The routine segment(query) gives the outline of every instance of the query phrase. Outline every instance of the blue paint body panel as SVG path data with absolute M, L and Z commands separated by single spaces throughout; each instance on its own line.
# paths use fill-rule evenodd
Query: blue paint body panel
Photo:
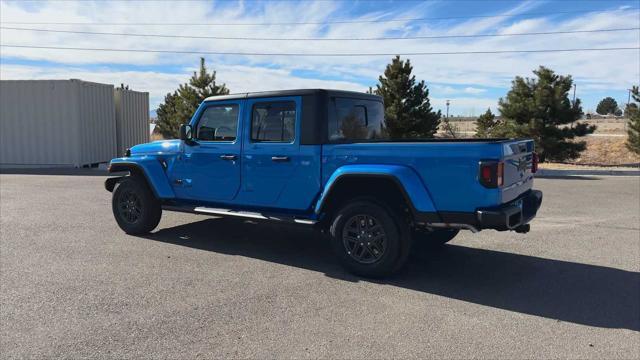
M 149 182 L 154 193 L 158 198 L 165 199 L 171 199 L 175 198 L 175 195 L 160 161 L 157 156 L 140 155 L 124 158 L 116 158 L 111 161 L 111 167 L 117 169 L 119 165 L 123 167 L 136 167 L 142 171 Z
M 232 141 L 198 141 L 191 144 L 184 143 L 181 152 L 177 155 L 174 165 L 170 173 L 171 183 L 178 199 L 198 200 L 210 202 L 230 202 L 236 197 L 240 188 L 241 178 L 241 153 L 242 145 L 241 141 L 244 105 L 244 101 L 233 101 L 207 102 L 203 103 L 197 110 L 190 123 L 195 129 L 199 120 L 205 111 L 211 106 L 221 106 L 225 105 L 238 106 L 238 123 L 236 131 L 236 139 Z M 235 156 L 238 160 L 225 160 L 220 156 Z
M 243 125 L 242 177 L 241 190 L 235 203 L 244 206 L 265 207 L 304 212 L 308 210 L 320 189 L 320 146 L 300 144 L 301 108 L 301 99 L 298 95 L 293 97 L 271 97 L 246 100 L 246 120 Z M 291 102 L 295 104 L 296 110 L 296 119 L 293 140 L 289 142 L 260 142 L 251 140 L 251 113 L 254 105 L 270 102 Z M 287 161 L 273 161 L 273 157 L 287 158 Z
M 347 165 L 343 165 L 334 170 L 328 170 L 327 173 L 331 172 L 324 186 L 324 190 L 321 195 L 315 207 L 315 214 L 319 213 L 324 202 L 335 184 L 342 178 L 352 176 L 387 176 L 397 181 L 403 188 L 416 210 L 423 212 L 437 212 L 430 195 L 419 176 L 414 170 L 409 167 L 401 165 L 351 164 Z
M 111 165 L 137 166 L 144 172 L 157 197 L 175 204 L 190 204 L 238 209 L 264 210 L 295 214 L 300 217 L 315 219 L 320 217 L 322 207 L 333 187 L 345 176 L 386 176 L 398 182 L 416 211 L 426 213 L 451 212 L 472 213 L 478 209 L 494 207 L 512 201 L 532 187 L 533 175 L 530 170 L 533 148 L 532 140 L 401 142 L 369 142 L 342 144 L 301 144 L 301 126 L 302 100 L 300 96 L 245 98 L 203 102 L 189 123 L 195 128 L 206 107 L 224 104 L 235 104 L 239 107 L 236 141 L 196 141 L 189 143 L 178 140 L 159 141 L 132 147 L 130 157 L 112 159 Z M 294 102 L 296 111 L 295 136 L 291 142 L 254 142 L 251 138 L 252 109 L 258 102 L 274 102 L 283 101 Z M 504 161 L 504 186 L 497 188 L 486 188 L 478 181 L 479 161 Z M 236 156 L 231 161 L 220 156 Z M 285 157 L 286 161 L 273 160 Z
M 366 143 L 325 145 L 323 151 L 323 179 L 329 179 L 334 172 L 347 165 L 364 164 L 374 164 L 379 167 L 387 167 L 394 169 L 400 164 L 418 175 L 426 190 L 431 195 L 430 200 L 437 211 L 473 211 L 477 208 L 493 206 L 501 203 L 500 190 L 484 188 L 478 181 L 479 160 L 484 159 L 500 159 L 502 155 L 502 144 L 486 142 L 471 142 L 467 143 L 449 142 L 429 142 L 427 143 Z M 423 195 L 412 191 L 414 187 L 408 186 L 407 192 L 412 199 L 422 199 Z

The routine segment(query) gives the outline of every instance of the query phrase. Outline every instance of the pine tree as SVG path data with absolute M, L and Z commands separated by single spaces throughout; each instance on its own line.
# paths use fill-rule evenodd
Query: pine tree
M 391 138 L 426 138 L 434 136 L 440 123 L 441 113 L 433 111 L 428 97 L 429 93 L 424 81 L 416 82 L 415 76 L 411 75 L 413 69 L 409 60 L 403 61 L 397 55 L 386 68 L 383 75 L 379 77 L 379 83 L 376 87 L 375 93 L 383 97 L 385 108 L 385 120 L 388 133 Z
M 157 128 L 159 133 L 165 138 L 177 138 L 179 131 L 180 124 L 187 123 L 201 102 L 207 97 L 217 95 L 224 95 L 230 93 L 224 84 L 218 85 L 216 82 L 216 72 L 208 73 L 205 64 L 204 58 L 201 58 L 199 72 L 194 72 L 188 83 L 180 85 L 178 89 L 172 93 L 166 94 L 164 102 L 159 107 L 157 111 Z
M 496 127 L 498 125 L 496 119 L 495 115 L 492 113 L 489 107 L 484 114 L 477 118 L 476 122 L 476 132 L 475 137 L 480 138 L 488 138 L 492 136 L 492 132 Z
M 582 109 L 580 99 L 571 102 L 568 95 L 573 83 L 572 77 L 555 74 L 551 69 L 542 66 L 533 72 L 537 78 L 528 78 L 516 77 L 512 83 L 512 87 L 505 98 L 499 99 L 499 109 L 504 121 L 492 135 L 533 138 L 541 161 L 553 160 L 560 161 L 577 158 L 580 153 L 586 149 L 586 142 L 574 139 L 594 132 L 596 127 L 590 126 L 585 123 L 575 122 L 582 117 Z
M 630 116 L 628 126 L 628 136 L 626 144 L 627 148 L 631 151 L 635 153 L 640 155 L 640 111 L 637 110 L 639 106 L 636 106 L 636 111 L 630 111 Z M 634 86 L 632 90 L 632 96 L 635 103 L 640 103 L 640 92 L 638 86 Z
M 596 109 L 596 112 L 601 115 L 615 114 L 619 109 L 616 100 L 611 97 L 606 97 L 599 102 Z

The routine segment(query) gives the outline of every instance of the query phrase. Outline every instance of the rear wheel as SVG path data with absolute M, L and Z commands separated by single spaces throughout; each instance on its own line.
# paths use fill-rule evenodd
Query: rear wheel
M 113 193 L 112 202 L 112 210 L 116 220 L 121 229 L 129 234 L 144 234 L 153 230 L 158 224 L 160 220 L 162 211 L 160 202 L 154 195 L 148 187 L 145 180 L 137 176 L 129 176 L 118 183 Z
M 409 252 L 410 238 L 407 225 L 393 212 L 372 201 L 360 200 L 346 205 L 336 212 L 329 231 L 333 249 L 343 265 L 350 271 L 358 275 L 368 277 L 380 277 L 389 275 L 401 268 L 405 261 Z

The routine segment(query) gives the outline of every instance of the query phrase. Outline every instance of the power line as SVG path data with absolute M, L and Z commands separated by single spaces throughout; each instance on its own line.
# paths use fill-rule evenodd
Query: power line
M 635 10 L 640 10 L 640 8 L 628 8 L 626 9 L 621 9 L 570 11 L 536 12 L 512 14 L 475 15 L 440 17 L 407 18 L 391 19 L 385 19 L 340 20 L 330 21 L 306 22 L 283 22 L 261 23 L 195 23 L 191 22 L 173 23 L 168 22 L 158 23 L 138 23 L 116 22 L 31 22 L 1 21 L 5 24 L 36 25 L 102 25 L 115 26 L 119 25 L 142 26 L 265 26 L 288 25 L 318 25 L 360 23 L 377 23 L 423 21 L 438 20 L 453 20 L 481 18 L 517 17 L 547 15 L 576 14 L 607 12 L 615 12 Z
M 358 41 L 381 40 L 400 40 L 423 39 L 473 38 L 492 37 L 527 36 L 544 35 L 569 34 L 607 32 L 615 32 L 640 30 L 640 27 L 626 28 L 603 29 L 537 32 L 512 33 L 498 34 L 438 35 L 413 36 L 399 37 L 379 37 L 357 38 L 296 38 L 246 37 L 213 36 L 156 34 L 133 33 L 101 32 L 65 30 L 46 29 L 0 26 L 0 29 L 9 30 L 60 33 L 97 35 L 144 37 L 169 38 L 198 39 L 233 40 L 285 41 Z
M 380 53 L 271 53 L 249 52 L 226 52 L 190 50 L 170 50 L 148 49 L 125 49 L 103 48 L 65 47 L 24 45 L 8 45 L 2 44 L 0 47 L 11 48 L 45 49 L 62 50 L 94 51 L 115 52 L 163 53 L 186 54 L 211 55 L 227 55 L 250 56 L 285 56 L 308 57 L 353 57 L 376 56 L 393 56 L 397 55 L 408 56 L 451 55 L 488 54 L 532 53 L 572 52 L 603 51 L 640 50 L 640 47 L 589 48 L 559 49 L 514 50 L 474 51 L 431 52 Z
M 92 0 L 95 2 L 170 2 L 211 2 L 211 0 Z M 335 2 L 338 0 L 243 0 L 246 2 L 314 2 L 318 1 Z M 365 2 L 431 2 L 440 1 L 442 0 L 359 0 Z M 31 2 L 35 3 L 40 2 L 74 2 L 78 0 L 2 0 L 5 2 Z M 570 1 L 591 1 L 596 2 L 611 1 L 609 0 L 567 0 Z M 507 2 L 511 2 L 522 1 L 520 0 L 491 0 L 490 1 Z M 478 0 L 450 0 L 448 1 L 469 2 L 476 1 Z M 239 0 L 216 0 L 220 2 L 236 2 Z M 636 1 L 634 0 L 620 0 L 623 1 Z M 543 0 L 533 0 L 536 1 L 545 1 Z

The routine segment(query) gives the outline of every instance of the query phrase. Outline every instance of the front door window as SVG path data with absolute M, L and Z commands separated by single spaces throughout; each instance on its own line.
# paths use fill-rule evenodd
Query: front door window
M 196 131 L 196 139 L 203 141 L 235 141 L 237 135 L 238 115 L 238 104 L 230 104 L 228 105 L 216 105 L 207 107 L 203 113 L 198 123 Z

